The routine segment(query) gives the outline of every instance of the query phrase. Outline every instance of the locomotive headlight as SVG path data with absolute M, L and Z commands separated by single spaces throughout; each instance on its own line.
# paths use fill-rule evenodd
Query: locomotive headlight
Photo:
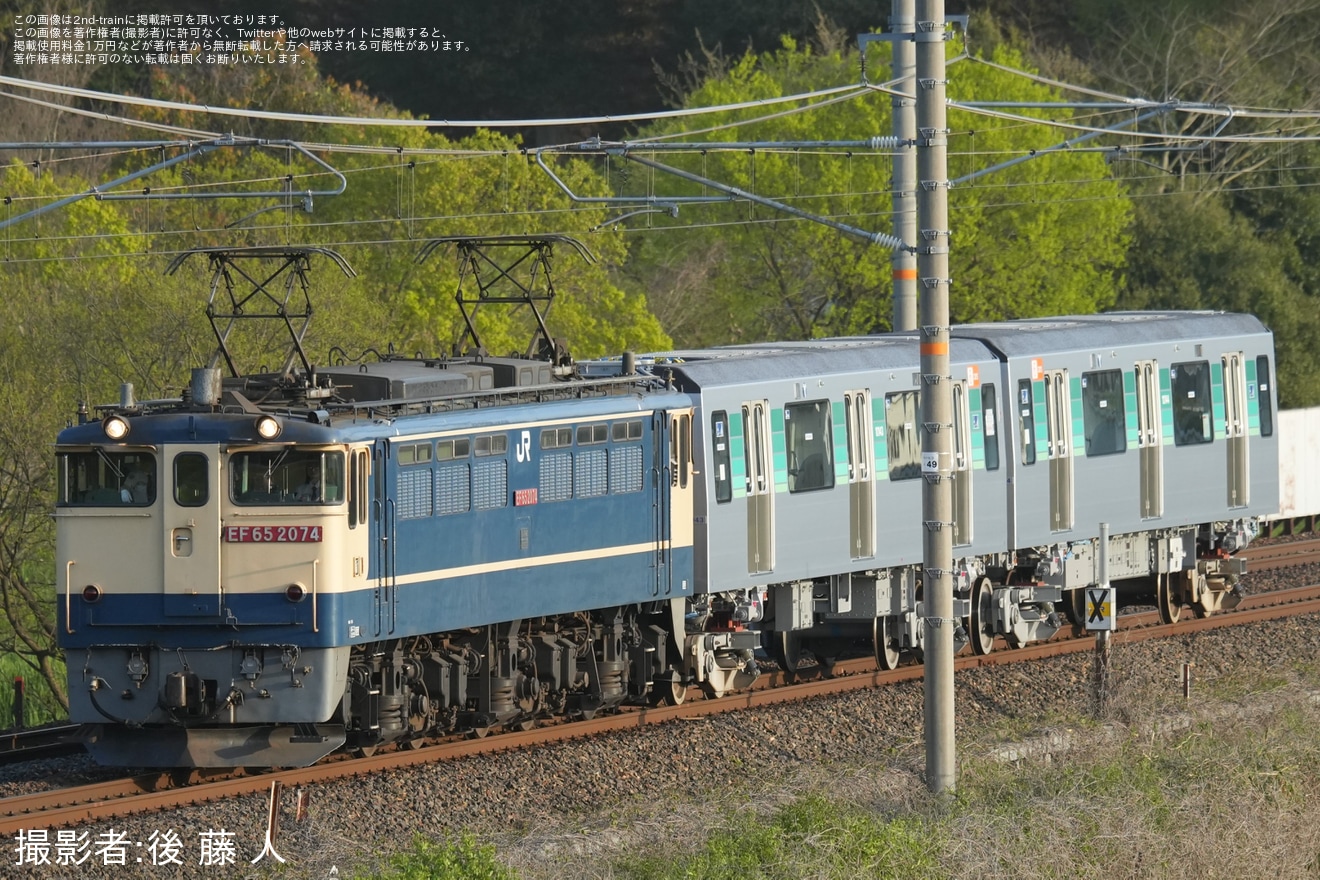
M 304 587 L 298 583 L 294 583 L 286 587 L 285 593 L 287 600 L 294 603 L 301 602 L 305 597 L 306 593 Z
M 127 420 L 120 416 L 116 415 L 112 415 L 105 418 L 102 423 L 103 430 L 105 434 L 110 440 L 117 441 L 122 440 L 129 432 L 129 425 Z
M 261 438 L 267 440 L 274 440 L 282 432 L 282 427 L 278 419 L 269 415 L 263 415 L 258 418 L 255 423 L 256 431 Z
M 94 584 L 89 584 L 82 589 L 82 597 L 84 601 L 89 604 L 93 604 L 99 601 L 102 595 L 102 591 L 100 587 Z

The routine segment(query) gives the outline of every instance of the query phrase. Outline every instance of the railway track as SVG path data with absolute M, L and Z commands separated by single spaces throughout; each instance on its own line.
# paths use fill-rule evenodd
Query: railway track
M 1251 546 L 1238 555 L 1248 561 L 1248 571 L 1265 571 L 1308 564 L 1320 563 L 1320 539 L 1308 539 L 1281 543 Z
M 0 734 L 0 764 L 7 764 L 44 758 L 80 753 L 84 750 L 82 745 L 70 740 L 80 726 L 73 724 L 59 724 L 6 732 Z
M 357 776 L 400 767 L 447 761 L 467 756 L 513 750 L 609 732 L 875 687 L 922 678 L 923 667 L 916 663 L 887 671 L 879 669 L 871 658 L 840 661 L 829 668 L 811 667 L 800 670 L 790 684 L 780 671 L 764 675 L 752 690 L 715 700 L 701 699 L 694 688 L 681 705 L 631 709 L 589 720 L 555 724 L 480 738 L 454 739 L 357 758 L 342 756 L 308 768 L 210 776 L 202 772 L 156 773 L 0 800 L 0 835 L 12 836 L 22 829 L 72 826 L 225 798 L 267 792 L 276 781 L 285 786 L 297 786 Z M 1110 643 L 1118 645 L 1303 614 L 1320 613 L 1319 585 L 1248 596 L 1236 610 L 1202 619 L 1185 618 L 1176 624 L 1162 625 L 1156 611 L 1123 615 Z M 1087 633 L 1066 630 L 1052 640 L 1009 651 L 999 642 L 994 652 L 980 657 L 967 652 L 954 659 L 957 670 L 1028 661 L 1093 650 L 1096 641 Z

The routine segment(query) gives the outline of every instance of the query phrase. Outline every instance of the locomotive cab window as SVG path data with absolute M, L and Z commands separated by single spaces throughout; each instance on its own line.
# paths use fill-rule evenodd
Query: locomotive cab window
M 1170 373 L 1175 446 L 1203 444 L 1213 442 L 1214 434 L 1211 401 L 1211 380 L 1209 363 L 1204 361 L 1171 365 Z
M 784 406 L 786 452 L 788 464 L 788 490 L 793 493 L 834 487 L 833 447 L 831 432 L 831 405 L 828 399 Z
M 1085 446 L 1085 452 L 1088 457 L 1126 452 L 1126 422 L 1125 418 L 1122 370 L 1107 370 L 1082 374 L 1081 381 Z
M 174 494 L 176 503 L 182 506 L 205 506 L 209 499 L 208 458 L 201 453 L 187 452 L 178 454 L 174 459 Z
M 83 452 L 67 452 L 59 454 L 59 506 L 148 506 L 155 503 L 157 477 L 156 456 L 146 452 L 112 452 L 97 449 Z
M 272 505 L 341 504 L 345 498 L 345 476 L 344 457 L 341 452 L 284 448 L 252 452 L 239 452 L 231 454 L 229 461 L 231 499 L 238 505 Z

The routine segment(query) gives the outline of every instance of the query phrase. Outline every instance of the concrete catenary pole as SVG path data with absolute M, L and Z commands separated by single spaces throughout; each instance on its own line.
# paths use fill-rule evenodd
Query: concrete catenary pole
M 920 299 L 920 417 L 925 434 L 922 443 L 924 545 L 923 549 L 924 657 L 926 764 L 927 787 L 933 793 L 951 792 L 955 787 L 953 561 L 952 496 L 951 486 L 952 396 L 949 350 L 949 256 L 945 26 L 945 0 L 917 0 L 915 37 L 918 209 L 917 264 Z
M 894 153 L 892 191 L 893 234 L 900 242 L 913 243 L 916 237 L 917 221 L 916 189 L 915 46 L 910 36 L 915 30 L 915 0 L 893 0 L 890 30 L 894 37 L 892 44 L 892 77 L 895 91 L 903 93 L 891 95 L 892 131 L 899 144 Z M 891 259 L 893 290 L 891 328 L 896 331 L 917 330 L 917 263 L 915 254 L 905 248 L 896 248 Z

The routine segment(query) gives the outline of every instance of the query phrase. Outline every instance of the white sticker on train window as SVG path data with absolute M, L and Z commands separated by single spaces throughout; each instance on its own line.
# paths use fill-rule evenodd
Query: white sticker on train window
M 984 411 L 985 433 L 986 437 L 995 437 L 996 432 L 994 412 L 991 408 Z

